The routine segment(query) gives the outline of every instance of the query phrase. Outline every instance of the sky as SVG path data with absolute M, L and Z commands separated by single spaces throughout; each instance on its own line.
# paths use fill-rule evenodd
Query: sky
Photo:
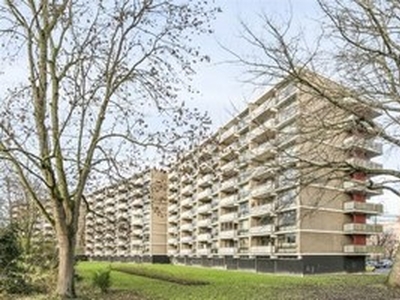
M 318 21 L 322 17 L 315 0 L 215 0 L 215 4 L 223 9 L 214 24 L 214 34 L 201 39 L 203 50 L 210 55 L 212 61 L 208 65 L 198 68 L 193 84 L 200 92 L 191 103 L 195 106 L 208 111 L 213 122 L 214 130 L 225 124 L 239 111 L 266 91 L 268 87 L 260 88 L 243 81 L 245 69 L 228 62 L 233 57 L 223 48 L 227 48 L 239 53 L 252 53 L 240 36 L 242 31 L 241 22 L 245 22 L 256 32 L 261 29 L 260 16 L 261 12 L 272 17 L 280 23 L 292 17 L 293 28 L 303 30 L 307 37 L 312 39 L 318 30 Z M 372 201 L 384 204 L 385 214 L 400 214 L 400 201 L 393 196 L 386 193 L 382 196 L 373 197 Z M 394 163 L 398 164 L 396 153 L 388 151 L 379 161 L 385 165 Z

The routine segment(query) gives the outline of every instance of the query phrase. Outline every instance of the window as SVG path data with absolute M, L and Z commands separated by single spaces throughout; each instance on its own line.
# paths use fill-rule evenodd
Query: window
M 288 211 L 281 214 L 280 215 L 278 222 L 278 225 L 281 227 L 291 226 L 295 225 L 296 219 L 296 211 L 294 210 L 290 210 L 292 211 Z
M 286 191 L 279 194 L 278 197 L 278 204 L 279 208 L 287 207 L 295 203 L 297 192 L 295 189 L 291 189 L 291 190 Z

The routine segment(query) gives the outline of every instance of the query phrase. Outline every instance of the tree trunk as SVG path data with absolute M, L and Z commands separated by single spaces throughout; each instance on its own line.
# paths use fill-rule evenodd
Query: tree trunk
M 66 235 L 62 235 L 58 237 L 59 243 L 59 260 L 58 273 L 57 290 L 57 294 L 63 298 L 76 298 L 74 283 L 74 274 L 75 252 L 75 238 L 73 234 L 68 234 Z
M 393 287 L 400 287 L 400 247 L 398 247 L 394 258 L 394 262 L 391 270 L 388 277 L 388 285 L 392 286 Z

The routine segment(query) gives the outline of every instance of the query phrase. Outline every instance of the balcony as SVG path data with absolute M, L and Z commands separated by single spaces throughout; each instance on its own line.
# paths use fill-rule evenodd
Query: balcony
M 271 166 L 266 165 L 268 166 L 262 166 L 256 167 L 252 175 L 252 179 L 258 180 L 267 178 L 275 175 L 276 169 L 277 168 L 273 168 L 271 164 Z
M 207 256 L 211 254 L 211 249 L 205 248 L 201 249 L 197 249 L 197 253 L 196 254 L 200 256 Z
M 237 182 L 236 178 L 232 178 L 228 180 L 225 180 L 221 185 L 220 190 L 223 192 L 229 192 L 234 191 L 238 189 L 237 184 Z
M 231 207 L 235 206 L 236 203 L 238 198 L 237 195 L 232 195 L 225 197 L 220 200 L 219 205 L 221 207 Z
M 213 178 L 213 174 L 208 174 L 200 178 L 198 182 L 198 186 L 203 187 L 211 186 L 212 184 Z
M 232 247 L 222 247 L 218 249 L 218 254 L 221 255 L 235 255 L 236 253 L 236 248 Z
M 383 252 L 383 249 L 382 248 L 378 246 L 362 245 L 345 245 L 344 247 L 344 251 L 345 253 L 362 254 L 379 253 Z
M 192 185 L 188 185 L 183 188 L 181 193 L 183 194 L 181 195 L 188 196 L 189 196 L 193 194 L 193 190 L 194 190 Z
M 138 197 L 142 196 L 144 192 L 143 193 L 143 188 L 137 188 L 132 191 L 132 196 L 134 197 Z
M 177 181 L 179 177 L 178 178 L 178 174 L 176 170 L 175 170 L 169 173 L 169 180 L 173 182 L 176 182 Z
M 254 246 L 250 247 L 250 251 L 249 251 L 251 255 L 269 255 L 274 252 L 274 246 L 270 245 L 266 246 Z
M 225 214 L 219 216 L 219 221 L 222 222 L 229 222 L 236 221 L 238 217 L 236 212 L 234 212 Z
M 133 236 L 134 235 L 141 236 L 143 232 L 142 229 L 135 229 L 133 230 L 132 231 Z
M 383 205 L 381 204 L 368 203 L 364 202 L 355 201 L 351 201 L 349 202 L 345 202 L 344 205 L 344 209 L 346 213 L 361 213 L 373 215 L 382 214 L 383 212 Z
M 177 227 L 173 226 L 168 226 L 168 233 L 171 234 L 176 234 L 178 231 Z
M 177 223 L 178 221 L 178 216 L 176 215 L 170 215 L 168 218 L 168 222 L 171 223 Z
M 198 200 L 202 200 L 211 199 L 212 197 L 212 191 L 209 187 L 208 189 L 201 191 L 203 192 L 198 193 L 197 198 Z
M 175 238 L 168 238 L 168 244 L 170 244 L 174 245 L 178 243 L 178 240 Z
M 276 98 L 276 105 L 278 106 L 283 104 L 293 96 L 298 91 L 297 87 L 292 84 L 290 84 L 288 85 L 280 91 Z
M 250 227 L 249 229 L 249 233 L 252 235 L 268 235 L 273 233 L 275 228 L 273 224 L 270 224 L 266 225 Z
M 251 131 L 250 135 L 250 139 L 253 141 L 255 141 L 262 138 L 263 140 L 264 138 L 264 141 L 266 136 L 267 138 L 270 133 L 275 131 L 275 129 L 274 120 L 270 119 L 257 127 Z
M 143 177 L 140 177 L 138 178 L 133 181 L 133 185 L 136 187 L 138 187 L 142 186 L 144 182 Z
M 168 249 L 168 255 L 177 255 L 178 253 L 179 252 L 175 249 Z
M 238 156 L 238 153 L 236 149 L 236 142 L 235 145 L 230 146 L 223 149 L 220 155 L 220 159 L 226 160 L 230 160 Z
M 191 198 L 185 198 L 185 199 L 181 201 L 181 206 L 184 207 L 192 207 L 193 203 L 193 199 Z
M 275 186 L 273 182 L 270 182 L 262 184 L 258 186 L 257 186 L 251 190 L 251 196 L 254 198 L 263 198 L 268 197 L 273 195 L 273 191 L 275 190 Z
M 259 206 L 255 206 L 250 208 L 250 214 L 254 216 L 267 214 L 275 212 L 274 211 L 274 205 L 271 203 L 267 203 L 269 204 L 264 204 Z
M 354 136 L 352 136 L 346 139 L 345 138 L 344 144 L 345 148 L 350 149 L 359 149 L 365 151 L 370 157 L 382 155 L 382 144 L 380 143 L 374 142 L 373 140 L 369 140 L 362 138 Z
M 236 230 L 228 230 L 224 231 L 220 231 L 219 234 L 219 238 L 222 239 L 232 239 L 236 238 Z
M 343 227 L 344 232 L 347 234 L 353 234 L 372 235 L 377 234 L 382 232 L 383 230 L 382 225 L 368 224 L 352 223 L 348 223 L 350 224 L 345 224 Z
M 204 204 L 202 205 L 197 208 L 197 212 L 198 214 L 207 213 L 211 213 L 211 204 Z
M 211 240 L 211 234 L 207 233 L 202 233 L 204 234 L 200 234 L 197 236 L 197 240 L 200 241 L 207 241 Z
M 260 161 L 264 161 L 271 158 L 277 153 L 275 149 L 275 146 L 269 141 L 259 145 L 251 150 L 252 152 L 251 159 L 253 160 Z
M 236 173 L 238 171 L 237 166 L 238 166 L 238 162 L 236 161 L 232 161 L 223 165 L 222 165 L 220 169 L 221 169 L 222 173 L 227 175 Z
M 213 169 L 211 164 L 204 162 L 200 164 L 200 172 L 203 173 L 209 173 L 213 172 Z
M 136 219 L 132 219 L 132 225 L 141 226 L 143 225 L 143 220 L 140 218 L 134 218 Z
M 135 246 L 139 246 L 143 244 L 143 241 L 141 240 L 132 240 L 131 243 L 131 245 Z
M 192 177 L 186 174 L 182 176 L 181 181 L 182 183 L 187 184 L 191 183 L 192 181 Z
M 350 180 L 351 181 L 346 181 L 343 183 L 343 187 L 346 193 L 360 193 L 365 194 L 369 196 L 382 195 L 383 193 L 382 189 L 369 189 L 367 186 L 368 182 L 364 181 Z
M 368 118 L 375 118 L 381 115 L 379 111 L 375 109 L 366 102 L 367 103 L 362 103 L 362 100 L 358 100 L 350 97 L 347 97 L 343 99 L 344 103 L 349 105 L 356 114 L 362 115 Z
M 275 99 L 267 99 L 267 100 L 251 112 L 251 115 L 253 119 L 257 118 L 267 113 L 272 113 L 276 112 L 275 105 Z
M 132 206 L 139 207 L 143 206 L 143 202 L 141 198 L 138 198 L 133 201 L 132 202 Z
M 280 111 L 277 115 L 277 124 L 276 126 L 280 128 L 285 126 L 287 125 L 298 117 L 300 112 L 299 113 L 299 108 L 296 102 L 295 104 L 293 104 Z
M 193 229 L 193 228 L 192 224 L 184 224 L 182 225 L 181 226 L 181 231 L 192 231 Z
M 168 208 L 168 212 L 176 212 L 178 209 L 178 205 L 176 204 L 171 204 L 173 205 L 169 205 Z
M 182 213 L 181 214 L 181 219 L 191 219 L 193 216 L 193 214 L 191 210 L 187 211 L 186 211 Z
M 180 252 L 181 255 L 192 255 L 193 251 L 192 249 L 181 249 Z
M 353 157 L 351 158 L 346 160 L 347 163 L 351 165 L 356 169 L 382 169 L 382 164 L 374 162 L 360 158 Z
M 173 192 L 177 191 L 179 187 L 178 182 L 174 181 L 176 182 L 169 182 L 169 189 L 172 193 Z
M 193 238 L 190 236 L 184 236 L 186 237 L 181 237 L 180 241 L 182 242 L 180 243 L 191 243 L 193 242 Z
M 200 227 L 210 227 L 211 225 L 211 220 L 209 219 L 202 219 L 204 220 L 200 220 L 197 222 L 197 226 Z
M 223 132 L 220 136 L 220 142 L 222 143 L 230 139 L 235 136 L 237 132 L 237 127 L 235 126 L 233 126 Z

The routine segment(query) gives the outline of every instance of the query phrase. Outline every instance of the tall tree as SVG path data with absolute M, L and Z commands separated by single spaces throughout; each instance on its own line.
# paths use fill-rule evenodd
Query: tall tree
M 303 122 L 302 132 L 294 133 L 301 136 L 304 145 L 310 142 L 318 147 L 305 147 L 308 153 L 285 153 L 298 161 L 297 167 L 307 170 L 308 177 L 300 179 L 302 184 L 329 182 L 342 178 L 345 174 L 358 172 L 367 175 L 368 180 L 360 185 L 371 190 L 384 189 L 396 196 L 400 196 L 400 166 L 394 162 L 382 168 L 378 164 L 358 159 L 346 160 L 346 156 L 332 155 L 332 145 L 341 141 L 349 129 L 356 135 L 360 134 L 369 138 L 376 138 L 384 143 L 384 149 L 390 149 L 398 155 L 400 146 L 399 123 L 400 101 L 399 95 L 400 83 L 400 42 L 398 35 L 400 28 L 400 3 L 394 0 L 374 1 L 359 0 L 333 1 L 316 0 L 322 16 L 311 32 L 297 31 L 292 25 L 292 18 L 282 22 L 265 14 L 260 15 L 261 25 L 254 29 L 243 22 L 243 36 L 251 50 L 251 55 L 231 52 L 235 57 L 234 61 L 246 67 L 248 76 L 246 80 L 264 86 L 272 81 L 289 79 L 302 92 L 306 92 L 312 98 L 324 99 L 327 105 L 313 106 L 312 101 L 304 104 L 309 106 L 309 114 L 301 117 Z M 389 285 L 400 286 L 400 251 L 397 251 L 395 262 L 388 279 Z M 370 140 L 366 145 L 376 150 L 380 147 Z
M 56 231 L 59 253 L 57 293 L 64 297 L 74 297 L 74 255 L 80 207 L 84 198 L 85 190 L 93 181 L 109 176 L 123 175 L 140 165 L 139 155 L 148 155 L 147 150 L 168 152 L 172 151 L 186 139 L 193 138 L 194 133 L 202 134 L 209 123 L 208 117 L 196 110 L 190 110 L 177 97 L 182 90 L 193 91 L 189 79 L 194 72 L 193 65 L 210 58 L 200 54 L 199 49 L 193 42 L 195 36 L 212 32 L 210 25 L 218 9 L 204 1 L 124 0 L 106 1 L 68 0 L 6 0 L 0 9 L 0 27 L 2 51 L 6 62 L 23 61 L 26 67 L 16 70 L 23 79 L 1 96 L 0 115 L 0 159 L 7 161 L 13 168 L 27 193 Z M 46 192 L 45 198 L 52 203 L 52 211 L 46 209 L 32 184 L 39 181 Z

